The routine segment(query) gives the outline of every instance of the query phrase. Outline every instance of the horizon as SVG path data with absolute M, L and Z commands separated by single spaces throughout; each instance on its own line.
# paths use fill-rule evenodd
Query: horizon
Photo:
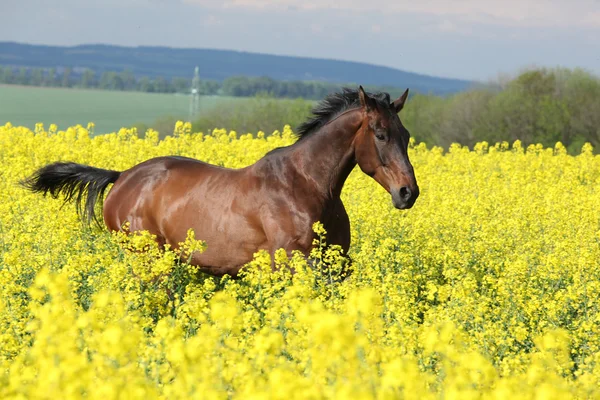
M 179 50 L 203 50 L 229 52 L 233 52 L 269 56 L 295 58 L 321 60 L 355 63 L 392 69 L 404 72 L 435 78 L 459 80 L 467 82 L 481 84 L 493 83 L 508 77 L 511 79 L 528 70 L 535 69 L 556 69 L 565 68 L 574 70 L 577 69 L 583 70 L 600 79 L 600 71 L 596 71 L 591 69 L 579 66 L 569 67 L 565 67 L 561 65 L 548 66 L 528 65 L 520 67 L 513 71 L 509 72 L 499 72 L 496 77 L 489 78 L 484 80 L 458 78 L 440 75 L 433 75 L 421 72 L 404 69 L 400 69 L 381 64 L 336 58 L 327 58 L 311 56 L 298 56 L 287 54 L 276 54 L 257 51 L 239 50 L 224 48 L 198 47 L 175 46 L 165 45 L 125 45 L 97 42 L 79 43 L 68 45 L 55 45 L 43 43 L 39 43 L 12 41 L 0 41 L 0 44 L 7 43 L 22 45 L 40 46 L 62 48 L 73 48 L 89 46 L 102 46 L 131 49 L 138 48 L 155 48 Z
M 90 44 L 220 50 L 365 63 L 430 76 L 484 82 L 532 68 L 581 68 L 596 75 L 600 72 L 600 0 L 578 0 L 565 4 L 558 0 L 507 0 L 500 4 L 490 0 L 457 0 L 451 3 L 440 0 L 426 0 L 417 4 L 376 0 L 367 3 L 353 0 L 344 3 L 290 0 L 271 1 L 261 0 L 115 0 L 81 2 L 77 0 L 63 0 L 49 4 L 41 0 L 25 0 L 7 6 L 0 30 L 0 40 L 50 46 L 73 46 Z M 28 29 L 23 29 L 22 21 L 28 21 Z
M 298 58 L 310 60 L 323 60 L 362 64 L 390 69 L 435 78 L 460 80 L 475 83 L 486 83 L 483 81 L 471 80 L 444 76 L 427 74 L 417 71 L 413 71 L 391 67 L 386 65 L 373 63 L 334 58 L 329 58 L 305 56 L 297 56 L 286 54 L 278 54 L 221 48 L 199 47 L 185 47 L 162 45 L 122 45 L 106 43 L 81 43 L 70 45 L 50 45 L 43 43 L 37 43 L 10 41 L 0 41 L 0 44 L 7 43 L 28 46 L 38 46 L 62 48 L 73 48 L 89 46 L 103 46 L 129 49 L 142 48 L 154 48 L 180 50 L 203 50 L 214 51 L 231 52 L 269 56 L 293 58 Z

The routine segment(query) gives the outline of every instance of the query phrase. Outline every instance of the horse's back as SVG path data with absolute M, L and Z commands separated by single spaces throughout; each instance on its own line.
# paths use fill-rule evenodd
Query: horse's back
M 203 183 L 210 182 L 226 182 L 236 174 L 237 170 L 232 170 L 214 165 L 195 159 L 178 156 L 163 156 L 144 161 L 123 172 L 110 191 L 104 204 L 104 216 L 107 226 L 112 230 L 119 230 L 124 222 L 128 219 L 131 225 L 140 225 L 139 218 L 143 217 L 148 220 L 156 219 L 161 207 L 166 208 L 165 202 L 173 202 L 177 199 L 184 199 L 193 188 Z M 132 226 L 132 229 L 143 229 L 139 226 Z M 148 226 L 148 221 L 145 222 L 144 227 Z

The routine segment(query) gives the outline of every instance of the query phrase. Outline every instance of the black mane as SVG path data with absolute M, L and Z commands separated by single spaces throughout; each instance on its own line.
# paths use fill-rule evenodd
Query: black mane
M 343 88 L 341 92 L 333 93 L 329 95 L 315 106 L 312 110 L 313 117 L 301 124 L 296 130 L 296 135 L 301 139 L 306 137 L 320 128 L 348 109 L 354 108 L 359 106 L 359 93 L 358 89 Z M 390 94 L 383 92 L 374 93 L 365 92 L 378 103 L 376 104 L 383 109 L 390 108 Z

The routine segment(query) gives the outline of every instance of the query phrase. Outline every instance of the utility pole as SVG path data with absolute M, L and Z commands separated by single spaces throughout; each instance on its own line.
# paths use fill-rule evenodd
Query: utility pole
M 194 118 L 195 118 L 199 111 L 200 93 L 200 88 L 199 69 L 196 65 L 195 69 L 191 87 L 191 94 L 189 116 L 189 122 L 192 122 Z

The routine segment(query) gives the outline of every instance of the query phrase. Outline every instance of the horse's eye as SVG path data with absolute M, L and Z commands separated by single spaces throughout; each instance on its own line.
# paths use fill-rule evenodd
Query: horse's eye
M 384 134 L 380 132 L 376 132 L 375 135 L 378 140 L 383 141 L 385 140 L 385 136 Z

